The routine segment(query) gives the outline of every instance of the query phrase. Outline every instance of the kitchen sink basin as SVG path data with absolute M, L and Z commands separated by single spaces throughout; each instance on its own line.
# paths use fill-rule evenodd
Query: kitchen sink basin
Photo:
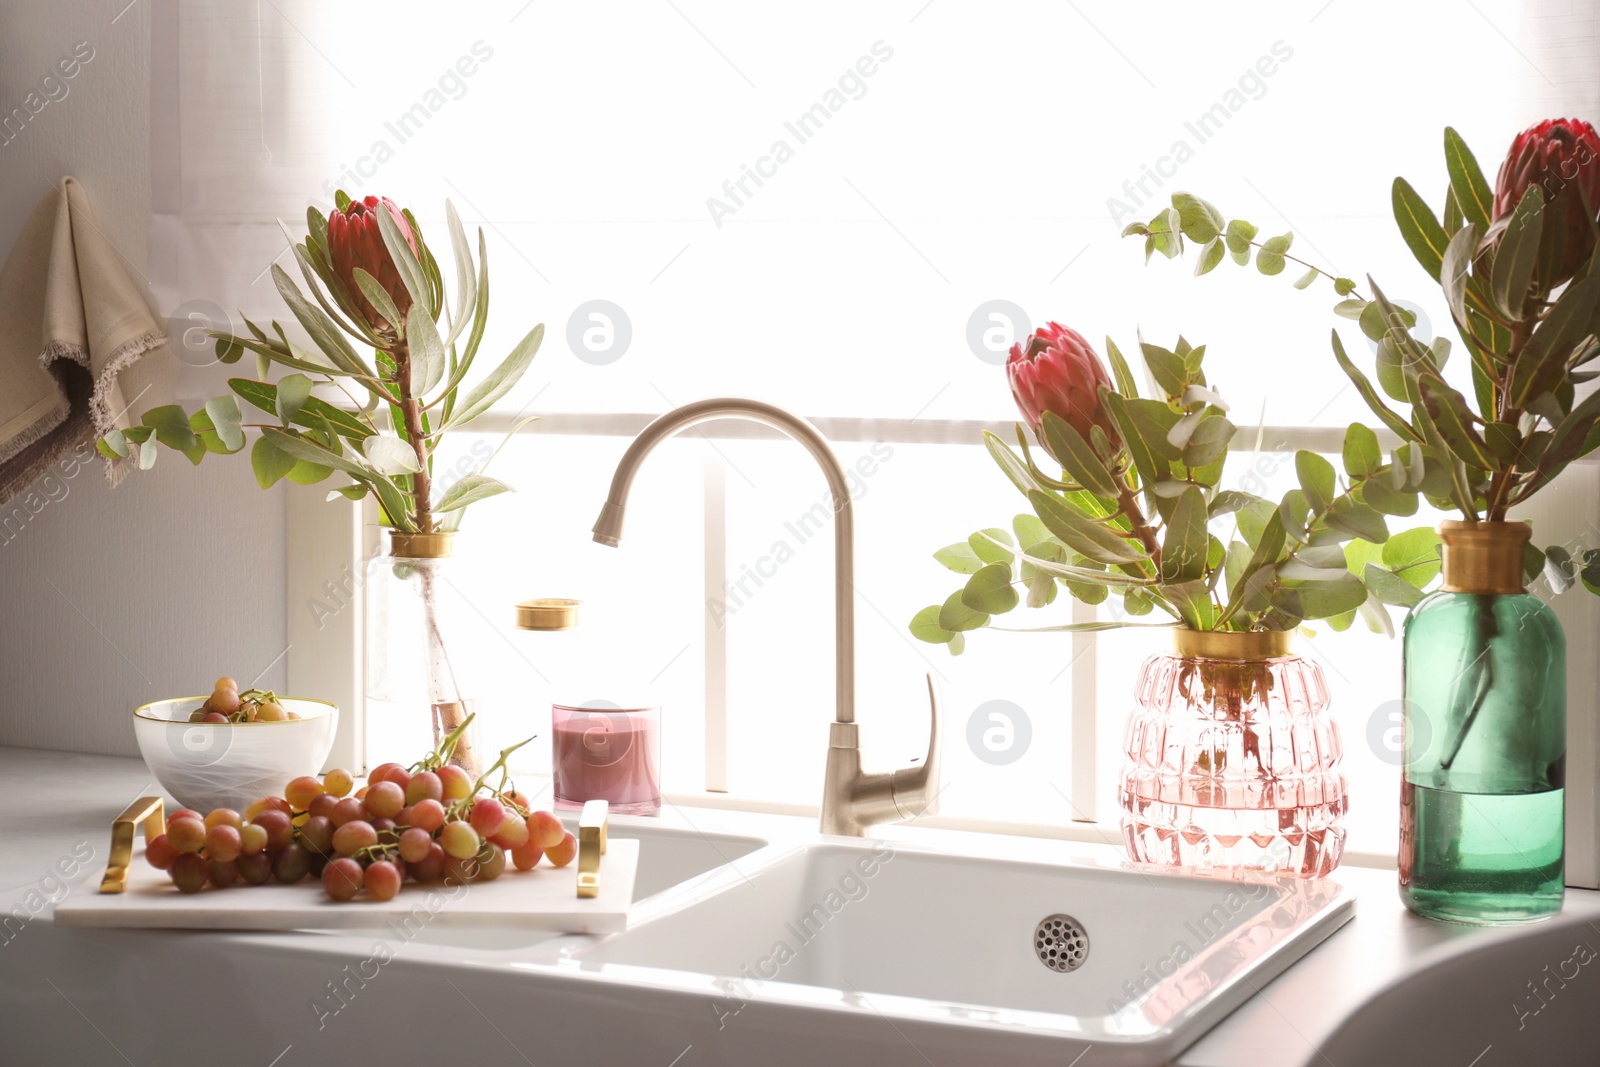
M 640 905 L 627 932 L 567 950 L 568 967 L 624 981 L 713 992 L 718 1029 L 796 1013 L 827 1029 L 826 1015 L 883 1017 L 902 1029 L 918 1024 L 966 1028 L 993 1052 L 1005 1038 L 1047 1039 L 1066 1063 L 1082 1048 L 1095 1047 L 1095 1063 L 1165 1063 L 1350 917 L 1354 900 L 1333 882 L 1175 876 L 1122 863 L 1047 864 L 956 855 L 890 843 L 824 839 L 787 851 L 775 849 Z
M 611 838 L 639 840 L 640 852 L 632 899 L 637 902 L 682 885 L 692 886 L 695 880 L 720 867 L 737 861 L 768 844 L 764 838 L 667 826 L 649 820 L 613 818 L 608 830 Z M 414 935 L 415 940 L 467 947 L 515 951 L 562 937 L 557 932 L 520 928 L 509 929 L 460 927 L 440 928 L 426 927 Z M 565 823 L 576 832 L 576 818 L 568 818 Z

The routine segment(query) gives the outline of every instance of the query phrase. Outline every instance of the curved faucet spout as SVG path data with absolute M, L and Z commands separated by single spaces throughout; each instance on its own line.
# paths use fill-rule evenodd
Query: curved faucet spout
M 620 544 L 626 503 L 635 474 L 647 455 L 664 440 L 697 424 L 724 418 L 741 418 L 779 429 L 806 447 L 823 471 L 833 499 L 835 569 L 836 685 L 836 722 L 855 722 L 854 603 L 853 560 L 853 508 L 846 475 L 824 436 L 807 421 L 771 404 L 743 398 L 722 397 L 704 400 L 682 406 L 653 420 L 628 447 L 615 472 L 609 495 L 594 526 L 594 541 L 614 547 Z

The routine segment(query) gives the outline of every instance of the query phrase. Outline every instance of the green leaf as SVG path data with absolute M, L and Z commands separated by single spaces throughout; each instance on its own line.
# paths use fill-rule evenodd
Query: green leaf
M 1012 528 L 1016 535 L 1016 544 L 1023 546 L 1034 546 L 1049 540 L 1048 530 L 1035 514 L 1021 513 L 1013 517 Z
M 1286 616 L 1299 619 L 1322 619 L 1358 609 L 1367 597 L 1367 589 L 1360 580 L 1346 572 L 1339 580 L 1310 582 L 1292 585 L 1276 585 L 1269 593 L 1269 601 L 1273 607 Z
M 1513 212 L 1501 236 L 1490 274 L 1490 287 L 1494 304 L 1502 314 L 1513 321 L 1519 321 L 1522 317 L 1538 255 L 1542 229 L 1543 194 L 1538 183 L 1531 183 Z
M 1069 585 L 1075 582 L 1111 587 L 1149 586 L 1154 584 L 1154 579 L 1135 577 L 1121 572 L 1095 569 L 1085 566 L 1064 563 L 1051 559 L 1025 552 L 1019 556 L 1025 568 L 1032 568 L 1067 580 Z
M 958 633 L 983 627 L 989 622 L 989 615 L 966 606 L 963 600 L 963 591 L 958 591 L 949 596 L 939 610 L 937 624 L 941 629 L 953 633 Z
M 1164 478 L 1168 471 L 1166 460 L 1154 452 L 1142 432 L 1142 428 L 1129 409 L 1129 405 L 1138 401 L 1124 398 L 1118 394 L 1102 390 L 1101 397 L 1129 453 L 1142 485 L 1151 486 Z M 1163 441 L 1166 431 L 1162 428 L 1160 435 Z M 1166 405 L 1155 402 L 1165 409 Z
M 230 335 L 215 337 L 214 351 L 218 362 L 231 365 L 239 360 L 243 355 L 245 348 L 238 340 Z
M 1438 534 L 1429 527 L 1416 527 L 1393 535 L 1382 546 L 1382 560 L 1384 567 L 1419 588 L 1423 588 L 1440 572 L 1440 544 Z
M 511 487 L 489 476 L 479 473 L 474 473 L 462 477 L 449 487 L 435 507 L 435 511 L 441 513 L 455 511 L 482 500 L 511 491 Z
M 502 363 L 487 375 L 465 398 L 442 429 L 458 428 L 467 424 L 485 412 L 516 385 L 538 351 L 544 335 L 544 326 L 540 323 L 524 337 Z
M 1011 535 L 1008 531 L 998 528 L 989 528 L 969 536 L 969 546 L 983 564 L 1004 563 L 1009 565 L 1015 556 L 1011 542 Z
M 1173 431 L 1182 417 L 1169 403 L 1153 399 L 1127 400 L 1124 405 L 1143 442 L 1163 459 L 1174 461 L 1181 459 L 1181 450 L 1173 441 Z
M 267 427 L 262 432 L 276 447 L 297 459 L 318 465 L 329 465 L 371 485 L 390 523 L 404 532 L 416 532 L 404 496 L 394 482 L 363 463 L 334 453 L 296 434 L 274 427 Z
M 1453 187 L 1447 187 L 1442 219 L 1443 228 L 1446 234 L 1453 236 L 1462 228 L 1465 223 L 1460 204 Z
M 1342 458 L 1346 473 L 1353 480 L 1366 478 L 1377 472 L 1383 466 L 1382 454 L 1376 434 L 1368 427 L 1359 423 L 1353 423 L 1348 426 L 1344 440 Z
M 1294 283 L 1294 288 L 1301 290 L 1305 289 L 1311 285 L 1320 275 L 1320 271 L 1316 268 L 1311 268 Z
M 1357 494 L 1364 503 L 1386 515 L 1407 516 L 1415 514 L 1418 508 L 1417 494 L 1415 490 L 1394 489 L 1383 477 L 1375 477 L 1364 482 L 1360 487 Z
M 1203 491 L 1191 486 L 1180 496 L 1165 530 L 1162 547 L 1161 568 L 1163 581 L 1169 583 L 1201 580 L 1205 577 L 1208 549 L 1206 504 Z
M 1187 369 L 1182 358 L 1169 350 L 1140 341 L 1140 346 L 1143 357 L 1155 381 L 1169 396 L 1176 397 L 1182 394 L 1187 383 Z
M 1500 466 L 1499 460 L 1476 433 L 1471 422 L 1471 413 L 1463 396 L 1438 377 L 1429 376 L 1419 378 L 1418 387 L 1425 410 L 1454 456 L 1469 465 L 1484 470 L 1494 470 Z
M 1468 223 L 1451 238 L 1442 257 L 1440 280 L 1443 291 L 1455 322 L 1465 331 L 1469 323 L 1466 303 L 1469 278 L 1469 269 L 1476 254 L 1480 232 L 1476 224 Z
M 1028 495 L 1035 512 L 1055 536 L 1074 550 L 1090 559 L 1109 564 L 1140 562 L 1148 558 L 1142 547 L 1083 515 L 1055 495 L 1036 489 Z
M 228 452 L 236 452 L 244 447 L 244 436 L 241 425 L 242 416 L 236 399 L 230 395 L 223 395 L 207 399 L 204 409 L 211 421 L 216 434 Z
M 1334 279 L 1334 286 L 1336 294 L 1342 297 L 1347 296 L 1355 290 L 1355 283 L 1353 279 L 1341 277 Z
M 1336 494 L 1336 473 L 1331 463 L 1319 454 L 1304 449 L 1296 452 L 1295 462 L 1298 479 L 1308 505 L 1313 510 L 1319 513 L 1328 510 Z
M 934 552 L 932 557 L 953 572 L 964 574 L 974 574 L 984 566 L 984 561 L 980 558 L 972 545 L 966 542 L 958 542 L 944 547 Z
M 1106 348 L 1118 392 L 1125 398 L 1136 398 L 1140 396 L 1136 380 L 1122 354 L 1111 337 L 1106 336 Z
M 413 304 L 406 318 L 406 333 L 410 354 L 411 395 L 419 398 L 431 391 L 445 376 L 447 359 L 442 340 L 432 319 L 423 305 Z
M 1465 221 L 1477 227 L 1480 233 L 1486 231 L 1493 220 L 1493 193 L 1472 153 L 1460 135 L 1452 128 L 1446 127 L 1444 134 L 1444 146 L 1451 188 L 1454 191 Z
M 1567 591 L 1575 582 L 1578 573 L 1570 555 L 1565 548 L 1558 545 L 1551 545 L 1545 551 L 1543 573 L 1553 592 L 1558 595 Z
M 190 424 L 188 416 L 181 406 L 174 404 L 153 408 L 145 412 L 141 420 L 144 425 L 151 428 L 159 442 L 177 451 L 188 452 L 200 443 Z
M 990 455 L 1016 488 L 1025 495 L 1041 487 L 1021 458 L 1016 455 L 1007 444 L 991 431 L 985 430 L 983 433 L 985 445 Z
M 312 395 L 305 402 L 293 420 L 296 424 L 310 428 L 317 425 L 317 418 L 325 419 L 340 436 L 353 440 L 360 440 L 376 432 L 353 413 L 337 407 Z M 239 397 L 258 409 L 271 414 L 277 414 L 277 386 L 248 379 L 229 379 L 229 386 Z
M 1385 405 L 1370 382 L 1351 361 L 1346 353 L 1336 329 L 1330 333 L 1336 359 L 1340 366 L 1355 385 L 1371 410 L 1393 431 L 1405 441 L 1420 441 L 1419 436 L 1407 421 Z
M 156 439 L 152 438 L 140 443 L 137 460 L 137 466 L 141 471 L 151 469 L 155 464 L 158 454 L 158 443 Z
M 939 625 L 940 607 L 936 605 L 924 608 L 913 617 L 909 627 L 912 636 L 918 640 L 932 644 L 947 644 L 954 635 Z
M 1046 447 L 1072 481 L 1098 496 L 1108 499 L 1114 499 L 1119 495 L 1113 476 L 1104 463 L 1080 433 L 1068 422 L 1052 412 L 1046 411 L 1042 415 L 1041 429 Z
M 1035 572 L 1027 581 L 1027 590 L 1026 605 L 1032 609 L 1048 606 L 1056 599 L 1058 586 L 1055 577 L 1042 572 Z M 1106 589 L 1099 587 L 1090 587 L 1103 600 L 1106 594 Z
M 97 442 L 97 450 L 108 459 L 125 458 L 129 455 L 129 446 L 126 438 L 121 430 L 113 428 Z
M 1019 602 L 1019 595 L 1012 585 L 1012 572 L 1009 564 L 993 563 L 987 565 L 971 576 L 961 593 L 962 603 L 971 610 L 989 615 L 1002 614 L 1015 608 Z
M 1172 205 L 1178 212 L 1179 224 L 1184 236 L 1199 244 L 1209 242 L 1218 236 L 1224 225 L 1224 219 L 1215 207 L 1203 199 L 1184 192 L 1176 192 L 1171 197 Z
M 1289 234 L 1269 238 L 1263 242 L 1256 258 L 1257 269 L 1261 274 L 1270 276 L 1281 273 L 1285 269 L 1286 263 L 1285 254 L 1291 246 L 1293 235 Z
M 1225 458 L 1230 444 L 1237 429 L 1226 417 L 1215 414 L 1208 414 L 1199 421 L 1181 453 L 1182 462 L 1192 469 L 1206 467 Z
M 1382 515 L 1378 510 L 1349 496 L 1338 498 L 1322 519 L 1328 528 L 1379 544 L 1388 537 L 1388 530 Z
M 446 347 L 453 344 L 468 321 L 468 309 L 476 303 L 475 275 L 470 246 L 456 210 L 448 198 L 445 204 L 447 225 L 452 247 L 452 256 L 456 270 L 457 304 L 450 331 L 445 340 Z
M 251 452 L 251 460 L 252 468 L 259 486 L 263 489 L 270 488 L 285 476 L 296 464 L 296 459 L 275 446 L 269 438 L 262 436 L 256 440 Z
M 287 273 L 274 263 L 270 271 L 279 293 L 313 343 L 330 362 L 329 368 L 318 368 L 313 364 L 309 369 L 371 378 L 375 375 L 351 346 L 345 334 L 322 309 L 310 303 Z M 292 365 L 280 356 L 275 356 L 279 362 Z
M 380 283 L 362 268 L 356 267 L 353 271 L 353 277 L 360 291 L 374 308 L 395 331 L 399 339 L 403 339 L 405 335 L 406 317 L 401 315 L 393 300 Z
M 1586 277 L 1571 284 L 1562 294 L 1555 306 L 1537 326 L 1527 344 L 1513 365 L 1507 390 L 1511 405 L 1523 409 L 1534 396 L 1554 389 L 1564 376 L 1573 348 L 1591 334 L 1591 320 L 1600 301 L 1600 278 Z
M 1254 494 L 1239 490 L 1222 490 L 1216 494 L 1211 501 L 1208 510 L 1209 518 L 1215 518 L 1230 514 L 1253 505 L 1263 502 L 1262 498 Z
M 314 382 L 304 374 L 297 373 L 284 376 L 278 383 L 275 401 L 278 416 L 285 426 L 290 425 L 301 411 L 311 394 Z
M 1226 225 L 1225 242 L 1229 253 L 1236 263 L 1243 265 L 1249 263 L 1251 244 L 1258 232 L 1257 227 L 1243 219 L 1233 219 Z
M 365 457 L 380 474 L 392 476 L 417 472 L 421 469 L 414 447 L 394 437 L 383 435 L 374 435 L 362 440 L 362 450 Z
M 418 258 L 403 234 L 390 211 L 380 209 L 374 213 L 378 221 L 380 234 L 401 279 L 412 299 L 413 306 L 420 305 L 431 311 L 431 286 Z M 413 227 L 412 233 L 419 232 Z
M 332 467 L 322 464 L 314 463 L 304 460 L 297 460 L 293 468 L 288 472 L 287 477 L 292 482 L 302 485 L 309 485 L 318 483 L 329 477 L 332 472 Z
M 1195 276 L 1201 276 L 1213 270 L 1222 260 L 1226 253 L 1226 246 L 1221 238 L 1215 237 L 1205 243 L 1201 250 L 1196 262 Z
M 1507 469 L 1512 469 L 1517 465 L 1535 457 L 1528 456 L 1525 452 L 1521 433 L 1515 425 L 1499 422 L 1490 422 L 1482 429 L 1485 443 Z
M 358 501 L 366 497 L 370 492 L 370 486 L 362 483 L 354 483 L 329 492 L 326 497 L 326 501 L 330 502 L 338 498 L 342 498 L 354 501 Z
M 1423 598 L 1423 593 L 1412 583 L 1397 576 L 1388 570 L 1368 563 L 1362 573 L 1367 589 L 1383 603 L 1410 609 Z
M 297 244 L 285 225 L 280 221 L 296 262 L 300 268 L 308 290 L 333 323 L 343 332 L 356 335 L 365 343 L 377 344 L 378 336 L 366 322 L 364 315 L 357 312 L 348 293 L 331 268 L 323 251 L 313 243 Z M 323 291 L 324 286 L 332 293 L 334 303 L 330 303 Z
M 1413 187 L 1403 178 L 1397 177 L 1392 186 L 1392 203 L 1394 215 L 1403 238 L 1419 263 L 1437 283 L 1440 278 L 1442 257 L 1449 240 L 1435 214 Z

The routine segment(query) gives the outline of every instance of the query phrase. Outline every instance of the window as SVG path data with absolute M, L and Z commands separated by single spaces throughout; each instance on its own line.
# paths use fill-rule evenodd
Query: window
M 594 698 L 616 685 L 656 688 L 667 705 L 667 785 L 682 796 L 722 786 L 743 803 L 815 805 L 831 706 L 831 546 L 826 534 L 794 532 L 826 490 L 811 461 L 792 444 L 711 427 L 665 446 L 640 477 L 622 550 L 593 546 L 587 535 L 616 459 L 644 416 L 705 395 L 755 395 L 821 421 L 858 474 L 858 697 L 868 758 L 885 767 L 919 755 L 927 726 L 922 674 L 942 676 L 947 709 L 945 819 L 1034 823 L 1046 832 L 1096 834 L 1072 819 L 1115 820 L 1111 788 L 1130 676 L 1153 639 L 1143 630 L 1095 638 L 977 633 L 959 660 L 908 638 L 909 616 L 954 588 L 929 553 L 983 525 L 1006 524 L 1021 504 L 979 447 L 978 426 L 1006 427 L 1014 412 L 997 362 L 1017 330 L 1056 318 L 1090 336 L 1208 343 L 1208 368 L 1241 425 L 1270 424 L 1266 453 L 1237 452 L 1230 480 L 1254 476 L 1280 492 L 1295 447 L 1337 451 L 1337 429 L 1367 413 L 1329 356 L 1326 283 L 1304 291 L 1227 266 L 1194 281 L 1191 262 L 1141 264 L 1139 248 L 1116 234 L 1185 187 L 1270 228 L 1295 230 L 1295 253 L 1355 277 L 1369 271 L 1434 324 L 1448 321 L 1432 284 L 1411 262 L 1389 218 L 1389 180 L 1404 172 L 1436 202 L 1444 183 L 1438 132 L 1454 123 L 1491 168 L 1514 129 L 1593 99 L 1595 28 L 1549 2 L 1484 1 L 1454 13 L 1354 1 L 1229 7 L 1008 4 L 811 5 L 781 10 L 705 2 L 578 7 L 395 4 L 353 39 L 336 8 L 289 0 L 257 8 L 212 2 L 162 9 L 153 46 L 186 90 L 152 114 L 162 162 L 150 248 L 156 293 L 165 303 L 281 316 L 265 267 L 283 247 L 272 218 L 295 219 L 339 185 L 400 197 L 436 235 L 445 197 L 487 235 L 495 296 L 487 350 L 504 350 L 533 321 L 547 323 L 545 349 L 505 409 L 547 412 L 496 464 L 522 493 L 477 508 L 464 527 L 475 538 L 499 730 L 519 732 L 562 685 Z M 1367 739 L 1397 689 L 1399 642 L 1322 628 L 1307 645 L 1329 676 L 1355 786 L 1351 848 L 1374 858 L 1393 854 L 1395 769 Z M 540 593 L 586 600 L 581 640 L 561 654 L 507 627 L 511 599 Z M 973 714 L 997 699 L 1026 711 L 1028 751 L 1013 765 L 984 760 L 1023 724 Z M 1434 55 L 1474 55 L 1473 75 L 1449 82 L 1415 56 L 1421 40 Z M 1553 532 L 1592 522 L 1593 496 L 1549 504 Z M 221 382 L 217 368 L 193 368 L 187 389 L 203 395 Z

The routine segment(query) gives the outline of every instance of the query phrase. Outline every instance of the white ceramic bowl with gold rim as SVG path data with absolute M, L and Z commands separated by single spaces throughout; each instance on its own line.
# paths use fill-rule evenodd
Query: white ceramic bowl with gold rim
M 134 713 L 135 735 L 143 758 L 159 783 L 182 805 L 204 813 L 222 806 L 240 811 L 264 796 L 282 795 L 285 786 L 293 777 L 319 773 L 332 747 L 338 720 L 338 706 L 326 701 L 296 697 L 278 697 L 280 705 L 301 717 L 282 721 L 215 724 L 190 723 L 189 714 L 204 703 L 207 697 L 183 697 L 159 701 L 139 707 Z

